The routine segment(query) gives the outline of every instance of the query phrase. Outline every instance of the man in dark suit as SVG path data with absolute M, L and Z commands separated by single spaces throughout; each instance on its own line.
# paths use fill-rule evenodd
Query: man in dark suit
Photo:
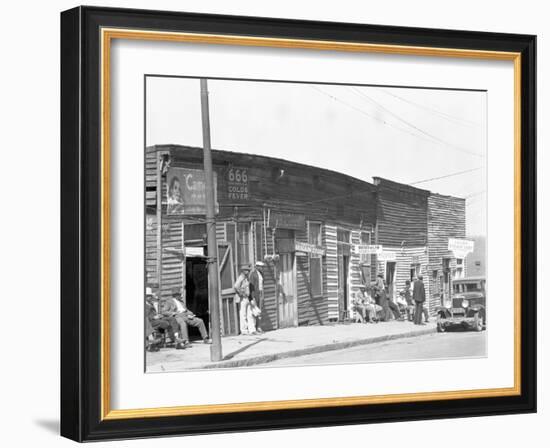
M 413 286 L 413 300 L 415 304 L 414 321 L 414 325 L 426 325 L 422 321 L 423 309 L 424 303 L 426 299 L 425 287 L 423 281 L 423 276 L 419 275 Z
M 250 294 L 251 306 L 256 307 L 261 311 L 263 308 L 264 286 L 264 279 L 263 270 L 265 265 L 262 261 L 257 261 L 254 268 L 249 275 L 249 288 Z M 255 328 L 258 333 L 263 333 L 261 326 L 261 313 L 255 316 Z

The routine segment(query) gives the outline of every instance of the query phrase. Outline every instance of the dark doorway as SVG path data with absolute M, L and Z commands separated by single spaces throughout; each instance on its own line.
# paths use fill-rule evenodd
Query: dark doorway
M 208 276 L 206 259 L 202 257 L 187 257 L 186 262 L 186 305 L 189 310 L 204 321 L 207 329 L 209 328 L 208 284 Z M 188 326 L 188 330 L 190 339 L 201 339 L 199 332 L 196 328 Z
M 386 264 L 386 285 L 388 289 L 388 294 L 390 299 L 394 299 L 395 282 L 396 262 L 389 262 L 389 260 Z
M 348 280 L 349 272 L 349 256 L 345 255 L 339 255 L 338 258 L 338 298 L 340 314 L 340 320 L 344 319 L 344 311 L 348 310 L 349 300 Z

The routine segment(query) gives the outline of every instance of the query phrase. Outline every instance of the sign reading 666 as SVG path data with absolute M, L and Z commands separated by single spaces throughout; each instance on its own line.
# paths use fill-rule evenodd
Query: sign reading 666
M 248 180 L 248 175 L 247 168 L 237 167 L 231 167 L 227 172 L 227 177 L 228 199 L 240 201 L 249 199 Z

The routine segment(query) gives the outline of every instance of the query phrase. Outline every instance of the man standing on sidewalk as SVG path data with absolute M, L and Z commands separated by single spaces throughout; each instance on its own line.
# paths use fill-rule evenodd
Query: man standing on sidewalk
M 414 325 L 426 325 L 422 321 L 423 310 L 424 302 L 426 301 L 426 297 L 425 288 L 423 282 L 423 276 L 419 275 L 413 286 L 413 300 L 415 304 L 414 321 Z
M 250 303 L 250 283 L 249 279 L 250 267 L 249 265 L 243 265 L 241 268 L 241 272 L 234 286 L 235 292 L 235 302 L 239 304 L 240 334 L 255 334 L 256 332 L 254 322 L 254 317 L 251 310 Z
M 251 302 L 251 306 L 256 306 L 260 310 L 260 314 L 257 315 L 255 321 L 255 328 L 258 333 L 263 333 L 261 326 L 261 312 L 263 308 L 264 285 L 263 270 L 265 264 L 258 260 L 255 264 L 255 268 L 251 271 L 249 280 L 250 296 Z

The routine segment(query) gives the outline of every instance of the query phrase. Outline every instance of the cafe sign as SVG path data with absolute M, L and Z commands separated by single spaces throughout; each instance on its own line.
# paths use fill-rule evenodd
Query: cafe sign
M 364 255 L 379 254 L 381 253 L 383 249 L 381 245 L 355 245 L 355 252 L 360 255 Z
M 474 248 L 474 241 L 471 240 L 450 238 L 448 244 L 448 250 L 453 252 L 454 256 L 457 258 L 465 258 L 467 254 L 473 252 Z
M 325 249 L 322 247 L 309 243 L 297 241 L 295 243 L 295 251 L 304 253 L 316 256 L 324 256 L 325 254 Z

